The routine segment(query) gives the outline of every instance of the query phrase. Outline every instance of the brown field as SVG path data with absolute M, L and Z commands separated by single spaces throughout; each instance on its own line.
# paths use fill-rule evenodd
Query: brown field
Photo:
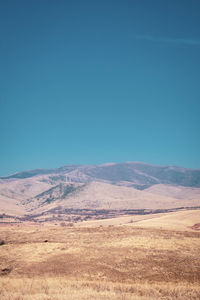
M 200 232 L 191 228 L 200 218 L 200 212 L 196 211 L 183 211 L 165 214 L 146 220 L 139 219 L 135 222 L 127 223 L 122 220 L 114 225 L 105 224 L 105 226 L 94 223 L 92 227 L 90 221 L 82 227 L 77 223 L 74 227 L 46 226 L 37 225 L 29 226 L 23 225 L 19 226 L 15 225 L 0 226 L 0 240 L 5 242 L 0 247 L 0 300 L 53 300 L 102 299 L 106 300 L 113 299 L 129 300 L 178 299 L 184 300 L 193 299 L 200 299 Z

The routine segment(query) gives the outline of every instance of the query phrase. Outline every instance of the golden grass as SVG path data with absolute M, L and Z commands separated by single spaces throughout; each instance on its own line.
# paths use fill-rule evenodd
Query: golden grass
M 5 245 L 0 246 L 0 300 L 32 300 L 102 299 L 106 300 L 113 299 L 140 299 L 144 300 L 163 299 L 179 299 L 183 300 L 194 299 L 200 299 L 200 262 L 199 258 L 200 248 L 200 232 L 169 230 L 154 228 L 145 228 L 126 225 L 122 226 L 86 227 L 75 227 L 71 228 L 51 226 L 0 226 L 0 239 L 5 241 Z
M 199 299 L 200 293 L 200 289 L 198 285 L 183 284 L 179 285 L 170 283 L 163 284 L 159 283 L 156 284 L 144 283 L 123 284 L 110 282 L 90 281 L 67 280 L 65 277 L 36 277 L 32 278 L 2 278 L 0 281 L 0 299 L 7 300 L 75 300 L 84 300 L 97 299 L 108 300 L 112 299 L 121 300 L 127 300 L 131 299 L 138 300 L 146 300 L 163 299 L 167 300 L 178 299 L 186 300 L 191 299 Z
M 200 223 L 200 210 L 198 209 L 196 210 L 186 210 L 163 214 L 157 214 L 157 217 L 153 218 L 148 218 L 144 219 L 139 222 L 137 222 L 137 226 L 149 228 L 162 228 L 166 229 L 175 230 L 192 231 L 191 227 L 196 223 Z
M 157 218 L 164 215 L 167 215 L 167 213 L 159 213 L 155 214 L 137 215 L 125 215 L 117 217 L 105 219 L 100 219 L 83 221 L 76 224 L 76 226 L 81 227 L 95 227 L 100 226 L 119 225 L 123 225 L 127 224 L 129 225 L 130 223 L 134 224 L 137 222 L 148 219 Z
M 161 213 L 141 215 L 126 215 L 108 219 L 93 220 L 89 220 L 77 223 L 76 226 L 83 227 L 90 227 L 115 225 L 125 225 L 125 224 L 138 227 L 153 228 L 159 228 L 168 229 L 189 231 L 193 231 L 191 227 L 196 223 L 200 223 L 200 209 L 193 210 L 183 210 L 172 212 Z

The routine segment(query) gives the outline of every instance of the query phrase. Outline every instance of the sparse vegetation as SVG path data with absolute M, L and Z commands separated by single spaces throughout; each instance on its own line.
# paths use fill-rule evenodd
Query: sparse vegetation
M 161 299 L 172 300 L 176 299 L 185 300 L 198 300 L 200 296 L 199 285 L 189 285 L 184 283 L 180 285 L 169 283 L 165 284 L 155 283 L 147 283 L 141 284 L 140 282 L 131 284 L 123 284 L 112 282 L 100 281 L 68 280 L 64 277 L 45 277 L 23 278 L 8 278 L 2 277 L 0 281 L 0 297 L 4 300 L 48 300 L 97 300 L 150 300 Z
M 124 226 L 75 227 L 61 226 L 15 226 L 15 230 L 10 226 L 0 227 L 0 236 L 7 242 L 0 252 L 0 268 L 1 272 L 0 283 L 0 300 L 7 300 L 33 300 L 80 300 L 100 299 L 105 300 L 124 299 L 128 300 L 133 299 L 143 300 L 164 299 L 168 300 L 177 299 L 184 300 L 200 298 L 200 263 L 199 259 L 200 247 L 200 232 L 191 229 L 187 231 L 167 230 L 157 228 L 139 228 L 131 224 Z

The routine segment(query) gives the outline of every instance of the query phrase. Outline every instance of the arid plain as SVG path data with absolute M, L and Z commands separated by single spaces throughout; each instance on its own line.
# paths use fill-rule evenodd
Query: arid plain
M 182 299 L 200 299 L 200 262 L 199 258 L 200 248 L 200 233 L 198 223 L 194 228 L 194 221 L 199 220 L 200 210 L 188 210 L 162 214 L 143 216 L 127 216 L 106 220 L 88 221 L 77 223 L 73 226 L 32 225 L 28 224 L 12 225 L 1 225 L 0 230 L 1 241 L 4 241 L 0 247 L 0 300 L 21 300 L 32 299 L 36 300 L 93 299 Z

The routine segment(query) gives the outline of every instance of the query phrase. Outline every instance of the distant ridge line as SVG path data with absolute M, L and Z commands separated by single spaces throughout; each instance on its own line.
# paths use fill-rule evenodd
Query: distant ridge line
M 161 165 L 161 166 L 149 164 L 142 162 L 130 162 L 118 163 L 108 163 L 96 165 L 67 165 L 53 169 L 40 169 L 40 168 L 16 173 L 11 175 L 0 177 L 0 180 L 13 180 L 30 178 L 38 176 L 49 176 L 49 180 L 53 180 L 52 176 L 54 176 L 54 180 L 57 178 L 60 180 L 59 176 L 62 176 L 62 181 L 77 182 L 83 183 L 87 182 L 96 181 L 105 182 L 116 185 L 135 187 L 139 189 L 144 189 L 156 184 L 168 184 L 192 187 L 200 187 L 200 169 L 195 169 L 173 166 Z
M 62 169 L 66 167 L 83 167 L 87 166 L 90 167 L 100 166 L 98 167 L 105 166 L 115 165 L 128 164 L 134 164 L 145 165 L 155 167 L 161 167 L 185 169 L 186 170 L 200 171 L 200 168 L 192 168 L 174 165 L 156 165 L 149 163 L 137 161 L 127 161 L 118 163 L 112 162 L 110 162 L 98 164 L 89 164 L 91 165 L 85 164 L 81 164 L 83 165 L 77 164 L 69 164 L 62 166 L 54 168 L 38 168 L 25 170 L 13 173 L 9 175 L 4 176 L 0 176 L 0 179 L 5 179 L 16 176 L 17 175 L 22 173 L 37 172 L 35 171 L 42 172 L 51 172 Z

